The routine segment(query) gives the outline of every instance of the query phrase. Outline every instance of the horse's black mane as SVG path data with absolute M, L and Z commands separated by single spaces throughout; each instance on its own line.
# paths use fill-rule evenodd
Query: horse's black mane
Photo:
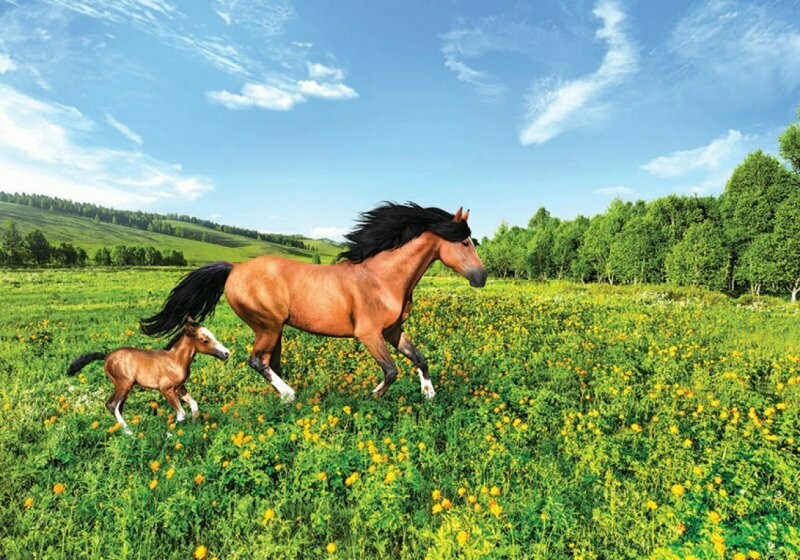
M 401 204 L 390 202 L 384 202 L 372 210 L 361 213 L 356 227 L 345 236 L 347 249 L 338 255 L 338 259 L 346 259 L 357 264 L 381 252 L 401 247 L 426 231 L 430 231 L 449 241 L 460 241 L 469 237 L 472 233 L 465 221 L 453 222 L 454 215 L 435 207 L 424 208 L 412 202 Z

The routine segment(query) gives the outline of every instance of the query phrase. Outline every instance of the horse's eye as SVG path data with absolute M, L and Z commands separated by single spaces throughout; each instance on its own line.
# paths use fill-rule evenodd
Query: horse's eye
M 467 247 L 469 244 L 469 240 L 463 240 L 461 243 L 462 246 Z

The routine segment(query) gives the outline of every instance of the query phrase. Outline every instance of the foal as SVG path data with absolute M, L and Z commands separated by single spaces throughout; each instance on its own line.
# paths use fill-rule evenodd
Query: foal
M 109 411 L 123 427 L 126 433 L 132 434 L 122 416 L 125 402 L 131 389 L 136 385 L 146 388 L 159 389 L 176 413 L 178 422 L 185 420 L 185 413 L 180 403 L 181 399 L 190 406 L 193 421 L 199 412 L 197 403 L 186 390 L 185 385 L 190 373 L 190 366 L 197 352 L 214 356 L 224 361 L 230 356 L 230 351 L 216 340 L 215 336 L 207 329 L 189 317 L 185 322 L 182 329 L 164 350 L 149 350 L 126 347 L 118 349 L 108 354 L 98 352 L 85 354 L 76 358 L 67 370 L 67 375 L 74 375 L 92 361 L 105 360 L 104 369 L 116 388 L 105 404 Z

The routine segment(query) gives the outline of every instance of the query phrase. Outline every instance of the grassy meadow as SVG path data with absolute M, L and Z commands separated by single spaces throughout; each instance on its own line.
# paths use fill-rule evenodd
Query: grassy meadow
M 124 413 L 135 437 L 126 436 L 103 406 L 111 387 L 98 361 L 72 379 L 63 372 L 78 353 L 155 343 L 137 331 L 137 319 L 155 311 L 183 272 L 173 269 L 0 271 L 3 309 L 0 325 L 0 558 L 349 558 L 745 559 L 800 558 L 800 308 L 776 299 L 732 299 L 716 293 L 660 287 L 492 282 L 481 291 L 458 278 L 426 278 L 418 289 L 407 331 L 429 361 L 437 397 L 425 402 L 410 363 L 397 356 L 401 376 L 381 401 L 368 396 L 381 370 L 354 340 L 324 339 L 288 329 L 284 336 L 284 379 L 298 390 L 298 402 L 287 406 L 246 363 L 252 335 L 223 302 L 207 325 L 233 353 L 227 364 L 198 355 L 187 387 L 200 404 L 201 419 L 176 426 L 165 400 L 154 391 L 133 391 Z
M 182 252 L 190 264 L 200 264 L 217 260 L 239 262 L 263 255 L 277 255 L 310 262 L 312 258 L 312 251 L 287 246 L 215 230 L 187 222 L 167 220 L 171 225 L 207 235 L 208 242 L 173 236 L 105 222 L 96 222 L 89 218 L 67 215 L 14 203 L 0 202 L 0 224 L 5 224 L 8 219 L 14 221 L 23 235 L 34 229 L 42 230 L 50 243 L 66 242 L 85 249 L 91 258 L 98 248 L 119 244 L 158 247 L 160 251 L 173 250 Z M 306 244 L 319 250 L 322 262 L 328 262 L 340 252 L 341 248 L 325 240 L 303 239 Z

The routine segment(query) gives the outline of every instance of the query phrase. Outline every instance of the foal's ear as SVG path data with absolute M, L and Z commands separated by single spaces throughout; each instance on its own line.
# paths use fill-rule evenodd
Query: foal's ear
M 463 218 L 462 213 L 463 207 L 460 207 L 454 216 L 453 220 L 451 221 L 456 222 L 461 222 Z
M 190 316 L 187 316 L 186 320 L 184 324 L 184 329 L 186 333 L 190 336 L 194 336 L 196 332 L 200 325 Z

